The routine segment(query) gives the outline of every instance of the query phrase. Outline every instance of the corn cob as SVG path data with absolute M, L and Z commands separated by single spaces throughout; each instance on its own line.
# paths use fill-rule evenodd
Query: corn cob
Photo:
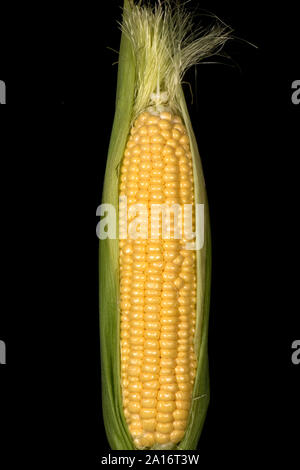
M 160 4 L 154 9 L 125 1 L 123 15 L 121 46 L 120 50 L 116 112 L 109 152 L 102 201 L 119 208 L 119 239 L 102 239 L 100 246 L 100 319 L 103 407 L 104 423 L 112 449 L 195 449 L 200 435 L 209 402 L 209 388 L 207 342 L 211 265 L 209 215 L 204 179 L 197 147 L 180 82 L 187 68 L 222 47 L 229 35 L 223 26 L 216 26 L 199 37 L 186 37 L 192 26 L 189 15 L 181 9 L 174 12 L 168 4 L 164 7 Z M 189 248 L 190 234 L 186 233 L 183 219 L 170 218 L 169 232 L 165 238 L 162 216 L 152 217 L 153 203 L 169 208 L 180 206 L 185 214 L 187 205 L 192 206 L 191 233 L 195 233 L 197 218 L 194 204 L 204 204 L 204 244 L 201 250 Z M 142 215 L 135 237 L 128 236 L 128 226 Z M 153 235 L 152 226 L 155 221 L 158 232 Z
M 185 239 L 174 239 L 174 226 L 169 239 L 162 239 L 161 226 L 158 238 L 152 239 L 149 231 L 147 239 L 120 240 L 121 363 L 124 413 L 135 445 L 139 448 L 178 443 L 184 436 L 189 412 L 196 369 L 196 358 L 194 348 L 194 337 L 196 318 L 196 257 L 194 251 L 186 249 Z M 136 121 L 131 131 L 121 169 L 120 196 L 127 196 L 128 214 L 134 204 L 144 204 L 149 215 L 153 204 L 165 204 L 171 207 L 175 204 L 194 204 L 192 160 L 187 132 L 180 117 L 164 111 L 157 116 L 144 111 Z

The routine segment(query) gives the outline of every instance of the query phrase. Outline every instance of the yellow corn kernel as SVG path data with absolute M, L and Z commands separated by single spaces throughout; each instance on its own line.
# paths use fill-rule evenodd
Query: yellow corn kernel
M 171 422 L 167 422 L 169 423 L 157 423 L 156 430 L 158 432 L 166 434 L 170 434 L 173 430 L 173 423 Z
M 187 421 L 185 420 L 181 420 L 179 421 L 174 421 L 173 426 L 174 426 L 174 430 L 183 430 L 183 431 L 185 430 L 187 425 Z
M 176 443 L 180 442 L 184 436 L 184 431 L 180 430 L 174 430 L 170 435 L 170 440 L 171 442 Z
M 154 409 L 142 408 L 140 412 L 140 417 L 143 419 L 151 419 L 156 417 L 156 413 L 157 413 L 156 409 Z
M 170 442 L 170 434 L 166 434 L 158 432 L 156 432 L 155 435 L 155 442 L 158 444 L 163 445 L 161 444 L 166 444 Z
M 154 433 L 152 432 L 147 432 L 145 433 L 144 433 L 142 438 L 140 439 L 140 443 L 138 447 L 150 447 L 154 444 L 155 440 Z
M 150 418 L 146 419 L 143 419 L 142 422 L 143 430 L 147 432 L 154 432 L 156 430 L 156 426 L 157 422 L 155 418 Z

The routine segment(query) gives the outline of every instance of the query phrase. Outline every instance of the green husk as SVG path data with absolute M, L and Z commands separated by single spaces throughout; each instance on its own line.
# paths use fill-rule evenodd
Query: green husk
M 192 450 L 196 448 L 203 426 L 209 402 L 209 378 L 207 346 L 211 273 L 211 243 L 208 204 L 203 173 L 196 140 L 192 127 L 181 85 L 181 80 L 186 69 L 206 56 L 218 51 L 229 37 L 223 26 L 216 26 L 198 37 L 194 32 L 189 34 L 191 26 L 189 13 L 182 16 L 184 10 L 174 12 L 168 2 L 160 2 L 154 11 L 150 8 L 125 0 L 124 4 L 122 34 L 119 58 L 116 109 L 107 162 L 102 203 L 109 203 L 118 209 L 119 171 L 127 140 L 133 120 L 140 112 L 152 105 L 150 94 L 156 91 L 158 98 L 156 107 L 164 105 L 160 100 L 160 91 L 167 91 L 169 96 L 167 107 L 181 114 L 190 138 L 194 170 L 195 202 L 205 204 L 205 240 L 203 248 L 197 252 L 197 318 L 195 340 L 195 349 L 198 362 L 192 402 L 186 433 L 182 441 L 172 448 Z M 127 426 L 122 407 L 120 361 L 119 256 L 119 240 L 106 239 L 100 241 L 100 327 L 103 417 L 107 436 L 111 448 L 115 450 L 131 450 L 135 448 Z M 147 42 L 143 45 L 143 28 L 148 29 Z M 174 37 L 174 22 L 175 20 L 180 44 L 176 44 L 176 34 Z M 155 57 L 161 65 L 157 67 L 147 67 L 147 63 L 155 63 Z M 149 36 L 154 32 L 156 40 L 149 41 Z M 134 31 L 129 28 L 134 17 Z M 140 30 L 137 26 L 136 18 L 140 18 Z M 148 76 L 146 84 L 143 71 Z M 177 55 L 180 48 L 184 53 Z M 179 18 L 183 18 L 183 24 L 179 22 Z M 142 85 L 147 91 L 141 90 Z M 178 67 L 183 62 L 183 68 Z M 177 52 L 175 56 L 175 45 Z
M 121 397 L 120 370 L 120 334 L 119 285 L 119 245 L 118 240 L 106 239 L 100 241 L 100 291 L 100 333 L 101 355 L 102 404 L 104 424 L 108 441 L 113 450 L 134 450 L 133 442 L 129 433 L 123 412 Z M 108 153 L 103 192 L 102 201 L 118 208 L 119 178 L 119 170 L 130 128 L 132 117 L 132 110 L 134 101 L 135 79 L 135 62 L 131 45 L 128 39 L 122 34 L 119 57 L 116 106 L 115 115 Z M 124 7 L 126 8 L 130 3 L 126 0 Z
M 195 202 L 199 204 L 204 204 L 205 214 L 204 218 L 205 224 L 205 236 L 204 245 L 201 250 L 197 252 L 197 318 L 195 336 L 195 349 L 198 360 L 196 377 L 193 391 L 193 395 L 187 428 L 184 438 L 178 445 L 176 449 L 188 450 L 192 450 L 196 449 L 202 430 L 206 416 L 210 398 L 209 370 L 208 355 L 208 335 L 211 279 L 211 240 L 209 210 L 204 178 L 200 157 L 196 140 L 192 127 L 183 93 L 181 91 L 180 103 L 180 107 L 184 121 L 186 127 L 190 138 L 191 151 L 193 160 L 195 195 Z

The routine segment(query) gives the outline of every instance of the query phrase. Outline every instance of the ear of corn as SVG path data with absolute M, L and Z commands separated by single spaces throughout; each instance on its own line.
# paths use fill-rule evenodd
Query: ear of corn
M 162 238 L 130 241 L 106 239 L 100 242 L 100 323 L 103 413 L 107 436 L 112 449 L 195 449 L 203 426 L 209 401 L 209 381 L 207 347 L 211 266 L 211 250 L 209 216 L 205 185 L 201 163 L 180 80 L 185 70 L 204 57 L 219 50 L 229 36 L 223 27 L 217 26 L 199 36 L 193 34 L 189 15 L 182 10 L 172 12 L 168 3 L 164 10 L 160 3 L 154 10 L 125 0 L 119 61 L 116 111 L 108 156 L 102 201 L 119 208 L 119 196 L 126 195 L 128 199 L 128 210 L 133 203 L 181 203 L 204 204 L 205 237 L 202 249 L 187 254 L 181 241 L 165 242 Z M 173 277 L 168 275 L 168 268 L 174 273 Z M 176 258 L 177 268 L 172 262 Z M 184 331 L 188 327 L 188 336 Z

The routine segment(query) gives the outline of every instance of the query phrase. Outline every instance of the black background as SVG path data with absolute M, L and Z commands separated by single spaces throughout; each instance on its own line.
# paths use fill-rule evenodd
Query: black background
M 7 83 L 7 104 L 21 104 L 1 114 L 3 303 L 1 310 L 0 338 L 7 343 L 7 366 L 0 366 L 1 394 L 1 457 L 7 456 L 11 465 L 17 458 L 20 462 L 65 464 L 81 461 L 87 468 L 96 463 L 103 452 L 109 449 L 104 433 L 101 412 L 98 325 L 98 241 L 94 232 L 99 219 L 93 217 L 100 202 L 106 157 L 114 111 L 117 54 L 107 47 L 118 50 L 120 35 L 115 21 L 121 17 L 120 1 L 106 2 L 100 14 L 93 4 L 84 9 L 71 5 L 48 4 L 41 9 L 29 6 L 25 15 L 32 14 L 33 24 L 23 21 L 20 9 L 9 31 L 2 30 L 3 55 L 0 66 L 0 79 Z M 291 83 L 299 77 L 299 19 L 291 2 L 269 8 L 255 1 L 246 3 L 203 1 L 200 8 L 214 12 L 233 28 L 237 37 L 255 44 L 258 50 L 241 40 L 229 42 L 225 49 L 232 59 L 224 65 L 201 65 L 189 72 L 186 78 L 194 90 L 194 104 L 187 85 L 185 90 L 204 168 L 211 211 L 213 243 L 213 274 L 209 347 L 211 383 L 211 403 L 199 446 L 203 469 L 221 462 L 239 468 L 249 462 L 271 464 L 280 461 L 287 467 L 295 464 L 299 432 L 299 368 L 291 363 L 291 343 L 299 338 L 298 285 L 298 205 L 299 107 L 291 103 Z M 50 109 L 49 104 L 70 104 L 66 110 Z

